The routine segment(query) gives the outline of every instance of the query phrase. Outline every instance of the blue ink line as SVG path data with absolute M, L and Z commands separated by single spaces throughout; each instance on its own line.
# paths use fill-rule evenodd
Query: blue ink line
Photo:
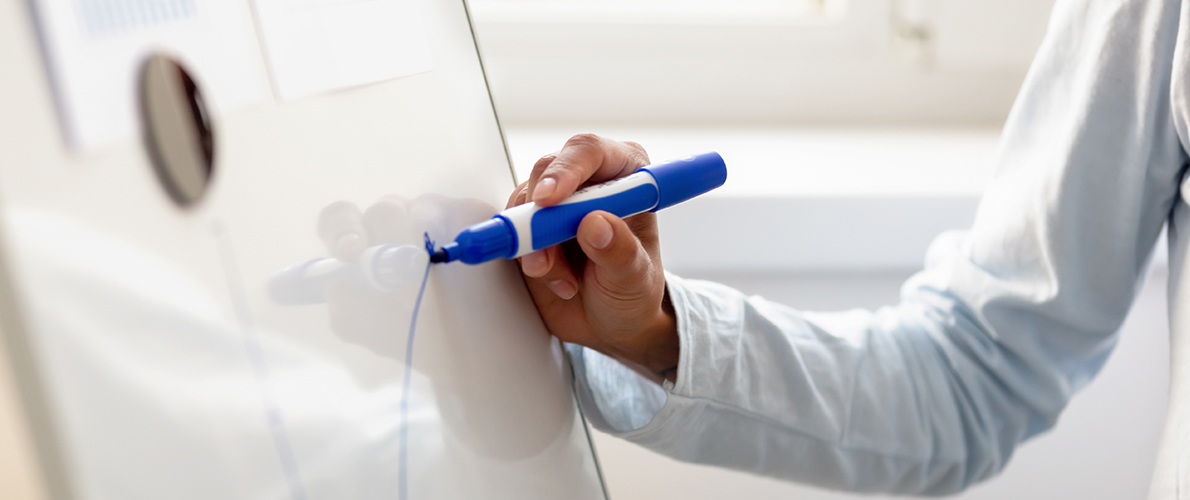
M 232 243 L 221 221 L 215 221 L 210 227 L 216 238 L 229 292 L 242 334 L 244 347 L 260 389 L 262 402 L 265 408 L 266 419 L 289 491 L 291 500 L 306 500 L 307 497 L 303 487 L 295 455 L 288 437 L 280 409 L 271 391 L 269 380 L 270 376 L 262 347 L 250 313 L 242 277 L 239 271 Z
M 400 403 L 399 453 L 398 470 L 398 500 L 408 500 L 407 464 L 408 448 L 408 404 L 410 396 L 414 339 L 415 341 L 415 330 L 419 311 L 426 287 L 432 263 L 427 261 L 426 268 L 415 303 L 410 324 L 406 347 L 403 387 Z M 435 252 L 435 245 L 426 232 L 424 235 L 426 251 L 431 255 Z

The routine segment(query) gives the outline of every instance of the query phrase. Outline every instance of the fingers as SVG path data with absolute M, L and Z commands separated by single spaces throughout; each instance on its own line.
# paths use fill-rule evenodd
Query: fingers
M 590 261 L 596 265 L 602 276 L 611 279 L 606 285 L 628 288 L 635 287 L 647 273 L 651 264 L 650 257 L 627 222 L 607 212 L 595 211 L 587 215 L 580 223 L 577 236 L 579 245 Z
M 540 205 L 549 206 L 557 204 L 587 182 L 600 182 L 626 175 L 649 163 L 647 154 L 639 144 L 615 141 L 592 134 L 579 134 L 569 139 L 564 147 L 557 154 L 544 156 L 535 164 L 527 186 L 527 198 Z
M 550 269 L 555 258 L 556 252 L 552 252 L 550 248 L 535 251 L 521 257 L 521 264 L 524 274 L 532 278 L 538 278 L 544 276 Z
M 521 258 L 522 269 L 525 275 L 543 284 L 561 299 L 568 300 L 574 297 L 578 291 L 578 281 L 567 260 L 562 254 L 561 245 L 555 245 L 526 255 Z
M 523 204 L 528 201 L 528 181 L 526 181 L 516 187 L 511 194 L 506 204 L 506 209 L 515 206 Z
M 537 176 L 547 168 L 556 158 L 559 153 L 557 150 L 556 152 L 545 155 L 536 161 L 530 174 L 530 179 L 521 184 L 518 189 L 514 191 L 513 196 L 510 200 L 509 207 L 526 203 L 532 200 L 533 187 L 535 186 Z M 512 202 L 517 199 L 516 203 Z
M 317 224 L 317 232 L 326 247 L 333 256 L 341 260 L 350 260 L 359 256 L 368 245 L 368 233 L 363 222 L 363 215 L 355 204 L 344 201 L 339 201 L 327 206 L 320 213 Z
M 560 151 L 544 156 L 535 163 L 529 180 L 519 186 L 511 193 L 506 208 L 532 201 L 543 206 L 553 206 L 568 197 L 585 184 L 605 181 L 629 174 L 650 163 L 646 151 L 638 143 L 614 141 L 592 134 L 581 134 L 571 137 Z M 643 254 L 640 243 L 624 221 L 605 212 L 580 226 L 580 245 L 584 253 L 594 252 L 609 264 L 616 262 L 620 253 Z M 561 247 L 555 246 L 523 256 L 520 260 L 524 274 L 539 285 L 543 284 L 562 300 L 569 300 L 578 293 L 579 283 L 569 262 L 562 253 Z M 656 241 L 655 219 L 650 217 L 637 220 L 632 223 L 647 241 Z M 632 273 L 632 265 L 618 265 L 612 272 Z M 633 259 L 642 259 L 647 267 L 648 254 Z M 582 244 L 585 224 L 587 240 Z M 628 236 L 616 235 L 624 231 Z M 630 244 L 632 248 L 619 248 Z

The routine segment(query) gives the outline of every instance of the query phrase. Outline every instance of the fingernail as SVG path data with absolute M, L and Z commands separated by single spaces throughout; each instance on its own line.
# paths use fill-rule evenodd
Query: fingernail
M 577 293 L 577 289 L 573 284 L 566 280 L 557 280 L 548 283 L 547 285 L 556 295 L 565 300 L 569 300 Z
M 345 256 L 353 256 L 357 255 L 363 251 L 365 246 L 362 238 L 359 234 L 353 233 L 348 233 L 339 237 L 336 242 L 336 251 L 338 255 Z
M 546 272 L 548 263 L 544 252 L 540 251 L 536 251 L 525 255 L 521 259 L 522 269 L 525 274 L 532 277 L 537 277 L 542 275 Z
M 609 222 L 602 215 L 595 215 L 597 221 L 592 223 L 591 228 L 587 236 L 588 243 L 595 248 L 601 250 L 607 248 L 611 243 L 613 236 L 613 230 Z
M 544 178 L 538 182 L 534 189 L 533 197 L 534 203 L 548 197 L 554 193 L 556 189 L 556 181 L 551 178 Z

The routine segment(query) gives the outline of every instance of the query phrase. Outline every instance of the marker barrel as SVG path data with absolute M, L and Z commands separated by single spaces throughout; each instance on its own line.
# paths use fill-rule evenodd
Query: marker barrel
M 581 189 L 554 207 L 543 207 L 529 203 L 510 208 L 488 220 L 465 229 L 454 242 L 443 247 L 435 261 L 451 262 L 457 259 L 469 264 L 477 264 L 500 257 L 512 259 L 574 238 L 581 220 L 592 211 L 603 210 L 622 218 L 648 211 L 656 211 L 692 198 L 721 186 L 726 181 L 726 167 L 722 157 L 713 152 L 643 167 L 629 176 Z

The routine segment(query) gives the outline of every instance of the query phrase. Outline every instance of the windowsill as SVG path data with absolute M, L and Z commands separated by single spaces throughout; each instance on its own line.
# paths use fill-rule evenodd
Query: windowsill
M 632 129 L 582 130 L 551 128 L 513 128 L 505 130 L 519 179 L 526 179 L 537 157 L 558 149 L 572 133 L 591 131 L 616 139 L 637 141 L 645 146 L 654 162 L 713 149 L 723 155 L 729 166 L 729 182 L 714 192 L 660 213 L 663 259 L 670 270 L 791 272 L 900 270 L 920 268 L 928 244 L 939 232 L 969 227 L 981 193 L 991 179 L 999 129 L 925 130 L 785 128 L 763 129 Z

